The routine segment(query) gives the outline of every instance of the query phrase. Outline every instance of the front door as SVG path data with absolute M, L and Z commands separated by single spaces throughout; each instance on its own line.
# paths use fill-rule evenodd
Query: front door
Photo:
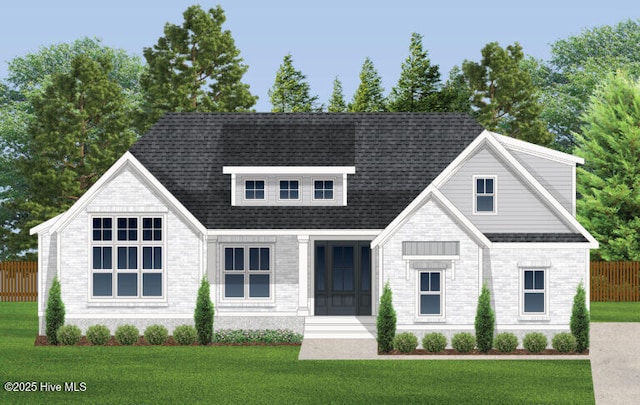
M 315 315 L 371 315 L 371 254 L 369 241 L 316 241 L 315 246 Z

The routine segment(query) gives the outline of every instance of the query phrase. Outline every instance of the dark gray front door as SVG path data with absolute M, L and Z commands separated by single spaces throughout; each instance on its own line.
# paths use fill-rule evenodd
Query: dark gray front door
M 315 246 L 315 315 L 371 315 L 371 254 L 369 241 L 316 241 Z

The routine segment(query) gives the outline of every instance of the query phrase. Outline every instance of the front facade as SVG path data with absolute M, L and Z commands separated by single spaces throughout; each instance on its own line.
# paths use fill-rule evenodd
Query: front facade
M 55 274 L 60 278 L 67 322 L 85 328 L 100 323 L 112 328 L 129 322 L 141 328 L 161 322 L 171 331 L 177 324 L 192 324 L 197 290 L 203 276 L 209 281 L 216 312 L 214 328 L 289 329 L 309 335 L 320 321 L 334 325 L 334 335 L 353 326 L 348 323 L 374 324 L 383 284 L 390 282 L 400 331 L 412 331 L 420 337 L 428 331 L 440 331 L 450 336 L 460 331 L 472 331 L 478 296 L 484 283 L 491 289 L 498 331 L 555 333 L 568 330 L 572 301 L 578 283 L 589 284 L 589 251 L 598 244 L 575 219 L 575 167 L 582 159 L 483 130 L 474 120 L 462 114 L 372 114 L 168 114 L 131 148 L 71 209 L 31 230 L 39 236 L 39 302 L 40 334 L 44 334 L 44 317 L 48 292 Z

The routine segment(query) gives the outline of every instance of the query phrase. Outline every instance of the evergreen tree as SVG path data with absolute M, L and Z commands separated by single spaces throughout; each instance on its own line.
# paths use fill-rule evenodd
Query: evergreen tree
M 274 85 L 268 92 L 272 106 L 272 112 L 310 112 L 319 110 L 315 105 L 319 97 L 310 95 L 310 85 L 304 81 L 306 77 L 302 72 L 294 68 L 291 54 L 286 54 L 276 74 Z
M 393 348 L 393 342 L 396 332 L 396 313 L 393 306 L 392 299 L 392 292 L 388 282 L 387 282 L 384 287 L 383 293 L 380 300 L 380 304 L 377 319 L 377 333 L 378 351 L 382 353 L 391 351 Z
M 65 319 L 65 309 L 64 304 L 61 298 L 61 286 L 58 277 L 56 276 L 53 281 L 51 288 L 50 287 L 45 317 L 46 327 L 46 335 L 49 344 L 58 344 L 57 332 L 60 327 L 64 325 Z
M 338 78 L 339 77 L 335 77 L 333 84 L 333 89 L 331 97 L 329 101 L 328 112 L 347 112 L 347 106 L 344 99 L 342 84 Z
M 242 63 L 242 59 L 229 30 L 223 30 L 222 26 L 226 19 L 221 6 L 204 11 L 199 5 L 189 7 L 183 14 L 184 20 L 182 26 L 167 23 L 164 28 L 164 34 L 153 48 L 145 48 L 143 53 L 148 65 L 148 71 L 144 74 L 141 82 L 145 93 L 145 115 L 142 119 L 141 126 L 146 128 L 156 122 L 163 113 L 171 111 L 193 111 L 214 112 L 247 111 L 255 104 L 257 97 L 250 93 L 249 86 L 241 81 L 248 67 Z
M 440 74 L 438 65 L 432 65 L 427 51 L 423 50 L 422 41 L 422 35 L 414 32 L 411 36 L 409 51 L 410 49 L 410 54 L 402 65 L 402 69 L 398 83 L 391 91 L 389 96 L 388 107 L 389 111 L 421 112 L 434 111 L 439 111 L 442 107 L 440 103 L 438 91 L 440 87 Z
M 386 110 L 385 99 L 383 95 L 383 89 L 381 83 L 381 78 L 378 74 L 371 59 L 367 57 L 362 67 L 360 75 L 360 82 L 352 101 L 348 108 L 350 112 L 380 112 Z
M 438 98 L 440 106 L 439 111 L 472 113 L 471 104 L 472 92 L 468 86 L 461 70 L 458 66 L 454 66 L 450 71 L 448 80 L 443 85 L 438 95 Z
M 201 345 L 206 345 L 212 342 L 213 338 L 214 307 L 210 297 L 210 288 L 209 283 L 204 276 L 199 287 L 194 317 L 195 325 L 197 332 L 198 340 Z
M 521 46 L 517 43 L 509 46 L 505 49 L 501 48 L 497 42 L 493 42 L 486 45 L 482 50 L 482 59 L 480 63 L 464 61 L 462 68 L 466 80 L 473 93 L 472 104 L 476 109 L 477 120 L 488 130 L 497 131 L 515 138 L 542 145 L 547 145 L 551 142 L 552 137 L 540 117 L 542 106 L 537 99 L 536 90 L 529 72 L 521 67 L 521 62 L 524 56 Z
M 495 325 L 495 316 L 490 304 L 490 292 L 486 284 L 484 284 L 480 295 L 478 301 L 477 311 L 475 321 L 476 345 L 481 352 L 488 352 L 493 346 L 493 341 Z
M 577 352 L 583 352 L 589 348 L 590 318 L 589 312 L 586 306 L 586 293 L 581 282 L 578 286 L 573 302 L 572 312 L 570 320 L 570 326 L 571 332 L 576 339 L 577 344 L 576 349 Z
M 580 197 L 577 201 L 577 215 L 579 220 L 600 243 L 600 248 L 592 252 L 592 260 L 621 261 L 640 261 L 640 185 L 638 181 L 640 177 L 640 81 L 630 78 L 627 74 L 620 72 L 608 76 L 600 89 L 596 93 L 582 118 L 583 124 L 581 133 L 574 134 L 578 147 L 575 152 L 585 159 L 585 164 L 577 169 L 577 189 Z

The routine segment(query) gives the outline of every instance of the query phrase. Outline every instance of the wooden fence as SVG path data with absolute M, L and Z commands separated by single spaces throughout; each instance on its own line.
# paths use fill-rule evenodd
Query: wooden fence
M 37 301 L 37 262 L 2 262 L 0 265 L 0 302 Z
M 590 301 L 640 301 L 640 262 L 591 262 L 590 267 Z

